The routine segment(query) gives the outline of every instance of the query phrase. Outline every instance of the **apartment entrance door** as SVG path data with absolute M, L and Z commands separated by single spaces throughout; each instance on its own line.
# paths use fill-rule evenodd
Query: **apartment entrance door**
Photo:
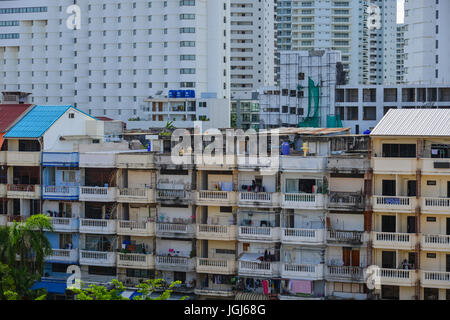
M 382 217 L 382 232 L 396 232 L 396 217 L 394 216 L 388 215 L 390 216 L 384 215 Z
M 382 268 L 388 268 L 392 269 L 396 267 L 396 252 L 394 251 L 382 251 Z

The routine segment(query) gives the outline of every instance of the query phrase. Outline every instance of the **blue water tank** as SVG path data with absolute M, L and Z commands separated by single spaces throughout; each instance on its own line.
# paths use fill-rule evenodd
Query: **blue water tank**
M 281 151 L 282 155 L 289 155 L 290 153 L 290 147 L 288 142 L 284 142 L 281 147 Z

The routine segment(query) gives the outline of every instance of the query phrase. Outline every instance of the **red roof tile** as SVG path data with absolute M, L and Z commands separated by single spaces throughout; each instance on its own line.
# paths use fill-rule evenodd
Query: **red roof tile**
M 0 104 L 0 132 L 5 132 L 30 106 L 33 106 L 30 104 Z

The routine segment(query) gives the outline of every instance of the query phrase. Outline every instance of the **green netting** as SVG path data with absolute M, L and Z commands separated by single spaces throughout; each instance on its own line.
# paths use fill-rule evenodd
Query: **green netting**
M 340 116 L 341 115 L 328 115 L 327 118 L 327 128 L 342 128 L 343 126 Z
M 309 77 L 308 88 L 308 112 L 306 117 L 303 121 L 298 124 L 298 127 L 319 127 L 319 107 L 320 89 L 318 85 L 315 85 L 313 80 Z M 314 108 L 313 105 L 313 101 L 314 103 Z

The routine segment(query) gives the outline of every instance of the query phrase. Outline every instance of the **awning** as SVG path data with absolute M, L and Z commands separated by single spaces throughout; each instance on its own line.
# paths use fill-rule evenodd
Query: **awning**
M 240 256 L 239 261 L 247 261 L 256 262 L 260 262 L 262 261 L 258 259 L 265 256 L 263 254 L 255 253 L 243 253 L 241 257 Z
M 235 300 L 269 300 L 268 296 L 261 294 L 250 292 L 237 292 L 235 296 Z
M 48 280 L 44 280 L 39 282 L 35 282 L 31 288 L 31 290 L 36 290 L 41 288 L 46 289 L 48 293 L 53 293 L 64 294 L 66 290 L 67 286 L 66 282 L 60 281 L 55 280 L 55 281 Z

